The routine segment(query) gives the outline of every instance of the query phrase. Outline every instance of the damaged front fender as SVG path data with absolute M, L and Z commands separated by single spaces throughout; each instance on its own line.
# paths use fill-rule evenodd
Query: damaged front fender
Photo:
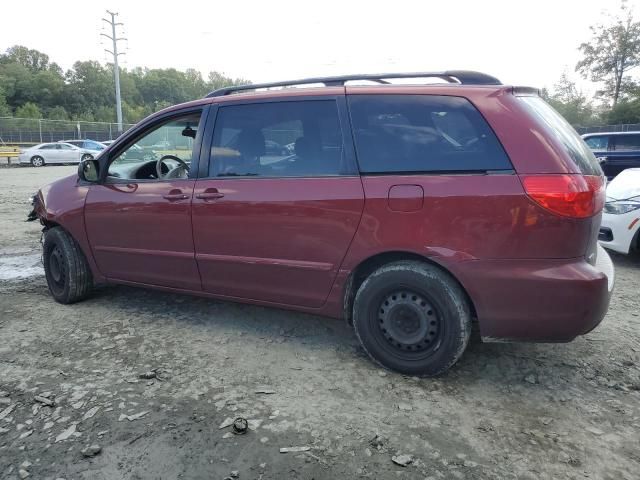
M 29 222 L 37 220 L 35 219 L 40 219 L 40 222 L 44 225 L 45 212 L 44 203 L 41 191 L 39 191 L 30 198 L 31 202 L 32 210 L 28 213 L 26 221 Z

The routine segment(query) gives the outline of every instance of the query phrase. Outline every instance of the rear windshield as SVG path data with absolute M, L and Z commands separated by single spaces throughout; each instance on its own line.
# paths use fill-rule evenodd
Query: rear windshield
M 584 141 L 568 122 L 556 111 L 541 98 L 534 96 L 522 96 L 521 99 L 535 116 L 549 127 L 549 131 L 564 145 L 566 151 L 584 175 L 594 175 L 599 176 L 604 175 L 596 158 L 590 149 Z

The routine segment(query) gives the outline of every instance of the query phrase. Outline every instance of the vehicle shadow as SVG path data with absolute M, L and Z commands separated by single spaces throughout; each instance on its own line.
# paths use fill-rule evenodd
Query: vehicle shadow
M 182 327 L 191 325 L 199 328 L 199 334 L 212 340 L 222 334 L 250 345 L 257 343 L 273 343 L 273 349 L 279 349 L 279 343 L 286 342 L 303 355 L 320 352 L 324 355 L 335 355 L 339 361 L 356 361 L 357 365 L 373 372 L 378 369 L 360 346 L 352 328 L 345 321 L 279 309 L 248 305 L 156 291 L 126 286 L 109 286 L 98 289 L 89 301 L 122 312 L 130 311 L 142 324 L 177 323 Z M 446 383 L 461 380 L 472 382 L 482 380 L 508 385 L 521 381 L 532 373 L 535 377 L 560 371 L 568 379 L 577 375 L 578 368 L 592 356 L 604 355 L 599 344 L 579 338 L 568 344 L 496 343 L 482 343 L 476 326 L 467 350 L 457 365 L 439 379 Z

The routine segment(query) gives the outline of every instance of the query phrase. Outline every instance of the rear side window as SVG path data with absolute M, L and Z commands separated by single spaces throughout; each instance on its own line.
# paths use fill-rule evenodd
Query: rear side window
M 351 95 L 349 102 L 359 165 L 362 173 L 400 173 L 511 170 L 512 166 L 504 150 L 486 121 L 469 101 L 462 97 L 427 95 Z
M 564 118 L 541 98 L 536 96 L 524 96 L 520 97 L 523 102 L 534 115 L 549 128 L 545 129 L 563 144 L 566 151 L 579 168 L 582 174 L 599 176 L 603 175 L 602 171 L 598 162 L 593 153 L 582 138 Z
M 314 100 L 310 101 L 292 101 L 224 106 L 219 109 L 215 125 L 209 172 L 210 176 L 226 177 L 241 176 L 272 177 L 285 177 L 330 176 L 350 173 L 343 154 L 343 141 L 336 102 L 332 100 Z
M 640 150 L 640 134 L 631 134 L 627 135 L 617 135 L 615 139 L 615 151 L 636 151 Z
M 609 147 L 609 136 L 593 136 L 585 138 L 585 142 L 589 147 L 590 149 L 595 150 L 607 150 Z

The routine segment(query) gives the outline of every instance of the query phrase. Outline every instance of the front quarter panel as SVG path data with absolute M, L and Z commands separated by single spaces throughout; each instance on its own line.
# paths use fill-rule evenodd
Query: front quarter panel
M 36 213 L 45 227 L 50 227 L 58 225 L 65 229 L 78 243 L 85 256 L 92 271 L 94 281 L 99 283 L 105 280 L 98 270 L 93 257 L 86 233 L 84 218 L 84 209 L 85 201 L 90 185 L 81 183 L 76 175 L 71 175 L 45 186 L 38 192 L 39 204 L 36 208 Z

